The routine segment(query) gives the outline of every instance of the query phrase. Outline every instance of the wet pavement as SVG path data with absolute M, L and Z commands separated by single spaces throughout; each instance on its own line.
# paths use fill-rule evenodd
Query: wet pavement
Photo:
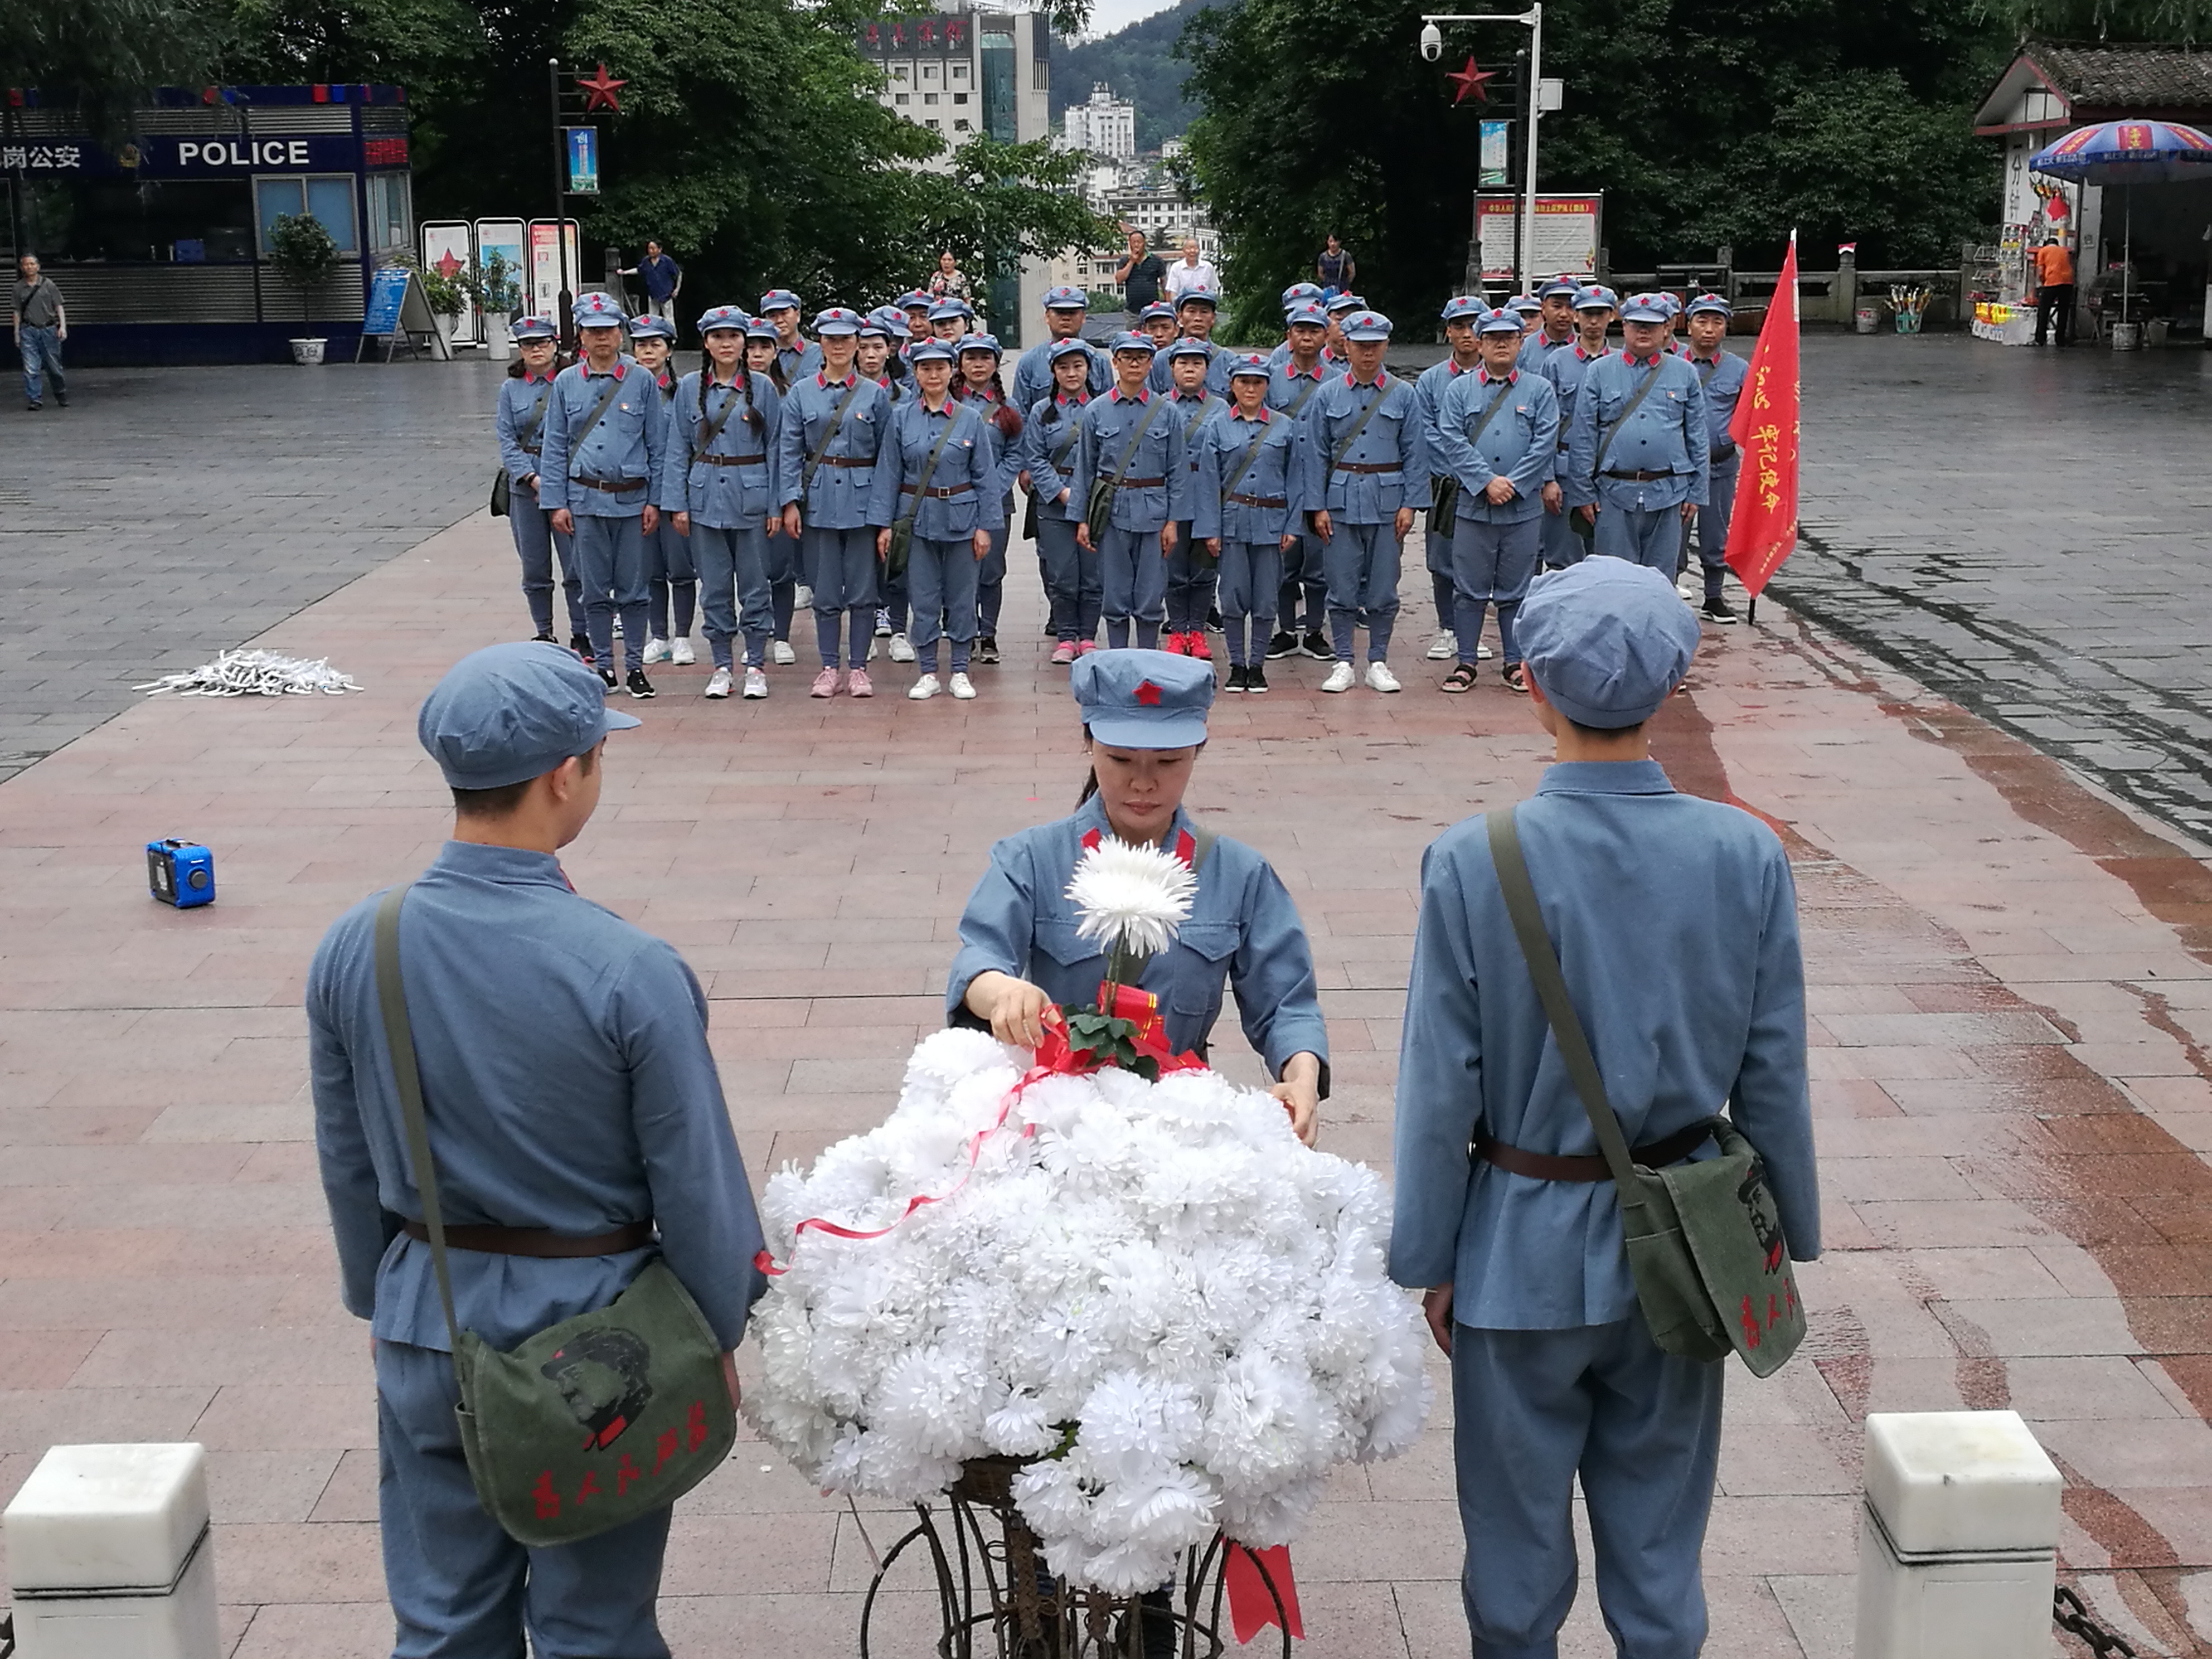
M 2212 475 L 2205 447 L 2212 423 L 2212 354 L 2195 346 L 2121 355 L 2086 344 L 2063 351 L 2003 347 L 1959 335 L 1850 337 L 1826 333 L 1804 339 L 1803 545 L 1776 580 L 1774 590 L 1806 614 L 1911 672 L 1925 684 L 2083 771 L 2118 795 L 2203 841 L 2212 841 Z

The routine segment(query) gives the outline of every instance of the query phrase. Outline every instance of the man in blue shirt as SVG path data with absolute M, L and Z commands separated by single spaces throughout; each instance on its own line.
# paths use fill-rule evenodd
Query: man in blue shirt
M 1452 660 L 1458 655 L 1455 626 L 1456 609 L 1452 569 L 1451 499 L 1457 487 L 1449 464 L 1442 459 L 1437 445 L 1437 414 L 1446 389 L 1462 376 L 1477 371 L 1482 357 L 1474 325 L 1489 308 L 1480 296 L 1457 295 L 1447 301 L 1441 313 L 1449 356 L 1423 370 L 1415 383 L 1425 438 L 1431 453 L 1429 514 L 1425 532 L 1425 566 L 1430 574 L 1440 633 L 1425 653 L 1430 660 Z
M 1283 555 L 1275 631 L 1267 643 L 1266 659 L 1273 660 L 1301 653 L 1316 660 L 1334 660 L 1327 629 L 1323 543 L 1306 527 L 1301 510 L 1297 540 Z M 1312 299 L 1286 300 L 1285 340 L 1269 358 L 1271 375 L 1267 406 L 1300 422 L 1323 381 L 1340 370 L 1325 355 L 1331 320 L 1316 295 Z M 1289 295 L 1313 284 L 1302 284 L 1285 292 Z
M 1661 1352 L 1642 1314 L 1626 1254 L 1620 1200 L 1536 993 L 1505 904 L 1482 817 L 1448 830 L 1426 851 L 1396 1094 L 1391 1278 L 1423 1291 L 1431 1328 L 1451 1361 L 1459 1501 L 1468 1546 L 1462 1589 L 1475 1656 L 1552 1656 L 1577 1583 L 1571 1503 L 1577 1474 L 1587 1502 L 1603 1616 L 1622 1655 L 1692 1659 L 1707 1633 L 1699 1561 L 1721 1439 L 1723 1366 Z M 1597 557 L 1534 587 L 1518 620 L 1535 712 L 1556 750 L 1535 796 L 1514 810 L 1537 902 L 1613 1109 L 1638 1163 L 1656 1169 L 1711 1146 L 1699 1127 L 1722 1103 L 1764 1159 L 1791 1259 L 1816 1258 L 1821 1240 L 1808 1083 L 1805 1000 L 1794 885 L 1783 844 L 1749 811 L 1677 793 L 1650 755 L 1644 724 L 1678 685 L 1698 643 L 1698 625 L 1662 572 Z
M 1702 616 L 1716 624 L 1732 625 L 1738 620 L 1723 592 L 1728 570 L 1725 552 L 1741 460 L 1730 427 L 1749 370 L 1746 360 L 1722 348 L 1733 312 L 1726 298 L 1708 293 L 1691 301 L 1686 311 L 1690 344 L 1688 360 L 1701 381 L 1706 410 L 1711 474 L 1708 499 L 1686 532 L 1684 557 L 1693 538 L 1703 573 Z
M 680 291 L 683 272 L 682 265 L 663 252 L 659 240 L 647 239 L 646 257 L 635 266 L 623 269 L 621 275 L 638 276 L 643 283 L 647 295 L 647 313 L 673 323 L 675 319 L 674 301 Z
M 666 402 L 653 377 L 620 348 L 624 316 L 611 295 L 597 291 L 581 296 L 573 308 L 584 356 L 557 376 L 542 431 L 538 499 L 557 533 L 572 536 L 593 657 L 605 685 L 615 687 L 612 627 L 617 609 L 622 617 L 629 696 L 647 699 L 656 693 L 644 672 L 643 653 L 648 633 L 649 578 L 643 539 L 658 529 L 659 513 L 650 496 L 662 466 Z
M 1167 398 L 1152 392 L 1146 385 L 1154 354 L 1151 341 L 1132 331 L 1115 339 L 1112 358 L 1117 379 L 1114 390 L 1086 404 L 1078 419 L 1079 436 L 1070 504 L 1082 518 L 1076 532 L 1079 549 L 1097 554 L 1101 565 L 1102 605 L 1109 648 L 1120 649 L 1130 645 L 1132 626 L 1139 648 L 1155 648 L 1165 617 L 1166 559 L 1178 545 L 1178 522 L 1190 520 L 1191 478 L 1183 437 L 1183 423 Z M 1095 536 L 1089 520 L 1093 485 L 1104 483 L 1112 489 L 1103 536 Z
M 1073 287 L 1056 287 L 1048 291 L 1042 301 L 1048 338 L 1025 349 L 1015 365 L 1009 395 L 1010 403 L 1025 416 L 1035 404 L 1054 390 L 1053 355 L 1054 347 L 1062 340 L 1080 340 L 1087 316 L 1087 297 L 1083 289 Z M 1113 384 L 1112 368 L 1104 353 L 1085 344 L 1089 364 L 1088 392 L 1092 397 L 1105 392 Z
M 422 707 L 417 732 L 453 793 L 454 836 L 406 894 L 398 951 L 449 1253 L 456 1322 L 501 1351 L 562 1320 L 611 1304 L 657 1255 L 674 1271 L 726 1352 L 736 1349 L 763 1279 L 752 1263 L 763 1239 L 706 1034 L 707 1006 L 698 982 L 673 949 L 573 891 L 556 854 L 582 832 L 601 796 L 606 734 L 639 722 L 608 709 L 597 677 L 556 644 L 534 642 L 489 647 L 457 664 Z M 668 1658 L 653 1613 L 671 1517 L 665 1510 L 560 1548 L 526 1548 L 507 1535 L 478 1501 L 459 1439 L 455 1373 L 377 993 L 374 897 L 340 918 L 315 953 L 306 997 L 319 1158 L 347 1310 L 371 1322 L 378 1400 L 381 1544 L 401 1655 L 520 1655 L 526 1630 L 538 1653 Z
M 1520 352 L 1517 366 L 1542 373 L 1548 361 L 1575 341 L 1577 333 L 1573 301 L 1579 287 L 1573 279 L 1561 275 L 1540 285 L 1536 291 L 1539 326 L 1527 336 Z
M 1557 470 L 1563 474 L 1568 460 L 1570 437 L 1581 385 L 1590 364 L 1607 353 L 1607 337 L 1618 298 L 1610 288 L 1595 285 L 1577 290 L 1573 304 L 1577 336 L 1570 347 L 1547 355 L 1540 370 L 1552 382 L 1559 399 L 1560 411 Z M 1579 562 L 1589 550 L 1590 526 L 1567 508 L 1561 478 L 1556 475 L 1543 489 L 1542 498 L 1546 512 L 1541 560 L 1547 569 L 1559 569 Z
M 1620 307 L 1626 347 L 1587 366 L 1577 397 L 1564 483 L 1565 503 L 1594 529 L 1594 551 L 1661 569 L 1672 578 L 1681 552 L 1684 526 L 1708 500 L 1709 431 L 1699 376 L 1686 360 L 1667 349 L 1670 313 L 1655 295 L 1638 295 Z

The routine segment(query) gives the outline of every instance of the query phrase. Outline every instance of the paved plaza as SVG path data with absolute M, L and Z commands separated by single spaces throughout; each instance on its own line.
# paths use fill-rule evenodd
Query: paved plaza
M 1808 340 L 1808 516 L 1819 535 L 1756 629 L 1709 630 L 1692 685 L 1655 724 L 1656 750 L 1679 786 L 1761 814 L 1790 846 L 1803 904 L 1828 1256 L 1802 1276 L 1814 1321 L 1806 1355 L 1765 1383 L 1730 1365 L 1728 1435 L 1708 1551 L 1716 1656 L 1850 1655 L 1862 1419 L 1869 1410 L 2014 1407 L 2067 1474 L 2063 1565 L 2104 1618 L 2150 1654 L 2203 1653 L 2212 1618 L 2212 878 L 2203 848 L 2069 772 L 2084 757 L 2019 710 L 2094 703 L 2086 667 L 2119 660 L 2175 708 L 2204 698 L 2185 653 L 2118 654 L 2127 570 L 2144 577 L 2147 634 L 2207 612 L 2200 477 L 2144 452 L 2197 385 L 2195 356 L 2117 365 L 1936 340 Z M 54 653 L 46 679 L 0 679 L 5 743 L 51 752 L 0 787 L 0 1500 L 54 1441 L 196 1439 L 210 1448 L 226 1641 L 237 1659 L 368 1659 L 390 1651 L 374 1525 L 374 1396 L 364 1327 L 343 1315 L 313 1158 L 300 998 L 314 942 L 349 902 L 422 867 L 450 823 L 436 774 L 413 739 L 416 706 L 456 656 L 524 630 L 506 530 L 477 511 L 490 471 L 488 369 L 466 366 L 303 374 L 246 370 L 113 376 L 131 398 L 109 428 L 99 373 L 85 375 L 76 435 L 139 434 L 119 469 L 7 416 L 0 484 L 37 502 L 8 509 L 0 594 L 22 638 Z M 702 977 L 738 1137 L 756 1179 L 884 1115 L 911 1043 L 937 1024 L 957 914 L 994 838 L 1069 807 L 1084 771 L 1065 675 L 1045 665 L 1033 561 L 1017 552 L 1000 667 L 977 670 L 980 702 L 809 701 L 810 665 L 776 672 L 767 703 L 700 702 L 705 669 L 662 670 L 641 730 L 612 740 L 603 811 L 563 862 L 579 890 L 676 943 Z M 1549 752 L 1528 710 L 1488 672 L 1471 696 L 1318 695 L 1323 664 L 1290 662 L 1267 698 L 1222 698 L 1191 805 L 1275 862 L 1313 936 L 1337 1078 L 1322 1146 L 1388 1170 L 1393 1076 L 1421 848 L 1449 823 L 1526 793 Z M 678 1511 L 663 1612 L 684 1659 L 852 1653 L 869 1561 L 899 1518 L 830 1504 L 752 1440 Z M 1446 1399 L 1419 1446 L 1397 1462 L 1344 1471 L 1295 1553 L 1314 1659 L 1440 1659 L 1465 1651 Z M 363 695 L 268 702 L 131 698 L 127 685 L 249 640 L 349 670 Z M 144 896 L 142 845 L 171 833 L 214 846 L 221 898 L 180 914 Z M 99 548 L 81 547 L 47 479 L 69 466 L 116 489 Z M 934 1638 L 908 1579 L 877 1651 L 920 1655 Z M 2069 496 L 2037 521 L 2003 519 L 2002 476 Z M 1945 629 L 1977 639 L 2078 638 L 2046 655 L 1970 656 Z M 1579 1659 L 1611 1651 L 1585 1593 L 1565 1645 Z M 1407 657 L 1431 626 L 1417 573 L 1408 579 Z M 2152 419 L 2113 380 L 2138 369 L 2165 402 Z M 2136 432 L 2137 450 L 2091 454 L 2111 423 Z M 219 381 L 233 414 L 181 419 Z M 2062 564 L 2082 619 L 2058 628 Z M 222 519 L 235 511 L 249 528 L 228 559 Z M 2018 539 L 2042 584 L 2001 563 Z M 1232 1034 L 1224 1069 L 1257 1075 Z M 134 633 L 159 617 L 158 660 Z

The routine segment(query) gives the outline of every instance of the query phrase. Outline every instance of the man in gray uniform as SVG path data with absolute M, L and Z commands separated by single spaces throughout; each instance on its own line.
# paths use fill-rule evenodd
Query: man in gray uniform
M 556 854 L 583 830 L 599 799 L 605 734 L 639 722 L 607 708 L 597 675 L 556 645 L 534 642 L 490 647 L 459 663 L 422 708 L 417 732 L 453 792 L 455 834 L 406 896 L 399 951 L 447 1234 L 458 1322 L 498 1349 L 615 1300 L 658 1252 L 689 1291 L 726 1350 L 735 1350 L 763 1279 L 753 1264 L 763 1238 L 706 1038 L 704 996 L 677 951 L 573 891 Z M 526 1632 L 539 1659 L 668 1659 L 654 1611 L 670 1519 L 666 1509 L 571 1546 L 527 1549 L 505 1533 L 478 1503 L 456 1431 L 457 1387 L 376 990 L 373 896 L 337 921 L 315 956 L 307 995 L 319 1153 L 349 1312 L 371 1320 L 379 1402 L 380 1507 L 385 1566 L 402 1659 L 517 1659 Z
M 1618 1196 L 1534 991 L 1478 817 L 1452 829 L 1427 850 L 1397 1090 L 1392 1279 L 1424 1290 L 1431 1327 L 1452 1362 L 1459 1500 L 1468 1546 L 1462 1590 L 1476 1659 L 1552 1659 L 1577 1583 L 1570 1503 L 1577 1475 L 1588 1504 L 1601 1612 L 1624 1659 L 1694 1659 L 1707 1632 L 1699 1559 L 1714 1483 L 1722 1418 L 1723 1366 L 1662 1353 L 1650 1336 L 1627 1264 Z M 1662 571 L 1597 557 L 1548 577 L 1532 589 L 1516 625 L 1536 711 L 1558 757 L 1516 821 L 1538 905 L 1614 1109 L 1638 1163 L 1654 1167 L 1713 1151 L 1695 1127 L 1723 1106 L 1763 1155 L 1792 1258 L 1816 1257 L 1820 1239 L 1807 1076 L 1804 994 L 1793 880 L 1778 838 L 1748 811 L 1676 793 L 1650 752 L 1644 726 L 1680 683 L 1699 640 L 1698 623 Z

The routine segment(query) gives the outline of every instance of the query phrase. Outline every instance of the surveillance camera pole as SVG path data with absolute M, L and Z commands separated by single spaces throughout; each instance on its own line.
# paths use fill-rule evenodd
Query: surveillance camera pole
M 1533 285 L 1539 122 L 1541 112 L 1541 38 L 1543 6 L 1539 0 L 1533 0 L 1526 12 L 1511 14 L 1425 14 L 1420 20 L 1424 26 L 1448 23 L 1504 21 L 1518 23 L 1529 28 L 1532 33 L 1526 100 L 1527 135 L 1522 202 L 1516 259 L 1516 286 L 1524 292 Z

